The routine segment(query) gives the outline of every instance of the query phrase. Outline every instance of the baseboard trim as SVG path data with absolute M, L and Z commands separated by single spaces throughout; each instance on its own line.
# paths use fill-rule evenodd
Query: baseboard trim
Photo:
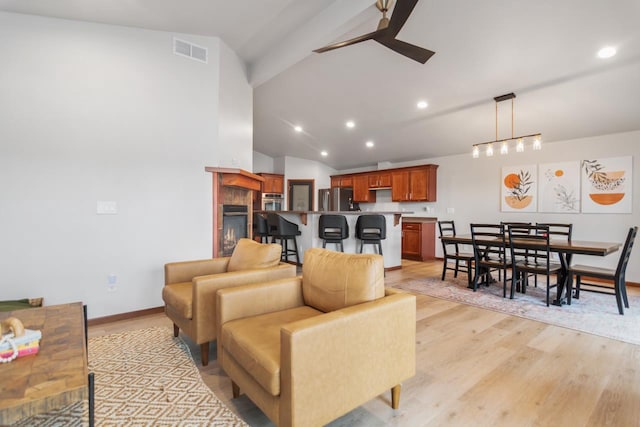
M 164 306 L 159 306 L 161 307 L 157 307 L 146 309 L 123 313 L 90 319 L 87 322 L 88 326 L 95 326 L 103 324 L 108 323 L 119 321 L 132 319 L 153 314 L 162 313 L 164 312 Z
M 401 265 L 397 266 L 384 268 L 384 270 L 385 272 L 390 271 L 398 270 L 402 269 L 402 266 Z

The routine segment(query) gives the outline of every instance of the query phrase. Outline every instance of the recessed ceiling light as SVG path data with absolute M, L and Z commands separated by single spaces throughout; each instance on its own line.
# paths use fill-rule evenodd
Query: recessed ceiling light
M 417 107 L 420 109 L 424 109 L 428 107 L 428 103 L 426 101 L 422 100 L 417 103 Z
M 299 126 L 295 126 L 294 129 L 297 132 L 302 132 L 302 130 L 303 130 L 301 126 L 297 125 Z
M 374 142 L 372 141 L 368 141 L 365 143 L 366 147 L 370 148 L 374 147 Z
M 321 156 L 326 157 L 328 156 L 328 152 L 325 150 L 324 150 L 320 152 Z
M 608 46 L 604 47 L 598 51 L 597 56 L 600 58 L 609 58 L 615 55 L 617 52 L 616 48 L 611 46 Z
M 349 128 L 354 128 L 355 126 L 355 122 L 351 120 L 350 120 L 346 122 L 346 127 Z

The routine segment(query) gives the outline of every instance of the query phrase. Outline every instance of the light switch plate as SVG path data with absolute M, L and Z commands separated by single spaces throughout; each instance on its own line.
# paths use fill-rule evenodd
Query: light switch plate
M 117 202 L 115 201 L 97 201 L 97 205 L 96 212 L 98 214 L 117 214 L 118 212 Z
M 447 208 L 447 213 L 451 214 L 455 213 L 455 209 L 450 207 L 451 208 Z

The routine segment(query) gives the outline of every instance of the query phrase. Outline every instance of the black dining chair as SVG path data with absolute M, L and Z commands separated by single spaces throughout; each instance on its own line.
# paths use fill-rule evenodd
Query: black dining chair
M 470 224 L 474 254 L 474 267 L 475 272 L 473 280 L 473 290 L 476 291 L 481 277 L 484 284 L 488 286 L 493 280 L 491 274 L 494 270 L 500 274 L 499 280 L 503 281 L 503 297 L 506 297 L 507 275 L 507 270 L 511 268 L 511 262 L 506 255 L 506 244 L 504 227 L 500 224 Z
M 359 253 L 362 253 L 364 244 L 376 244 L 378 248 L 378 254 L 383 255 L 381 243 L 382 240 L 386 239 L 386 221 L 384 215 L 369 214 L 371 215 L 360 215 L 356 222 L 356 229 L 355 234 L 357 239 L 360 239 L 360 248 Z
M 296 265 L 300 265 L 300 261 L 299 257 L 296 237 L 301 235 L 298 225 L 292 222 L 287 220 L 279 215 L 274 213 L 267 213 L 267 222 L 269 230 L 269 235 L 272 236 L 272 243 L 276 242 L 277 239 L 282 247 L 281 260 L 287 262 L 292 254 L 296 259 Z M 293 240 L 293 248 L 289 248 L 289 241 Z
M 344 252 L 343 244 L 343 240 L 349 237 L 349 228 L 345 215 L 340 215 L 324 214 L 319 216 L 319 224 L 318 228 L 319 238 L 323 240 L 322 247 L 325 248 L 327 243 L 332 243 L 340 246 L 340 252 Z
M 615 270 L 606 268 L 582 265 L 569 266 L 568 274 L 575 276 L 575 298 L 579 300 L 581 285 L 587 285 L 591 288 L 582 290 L 612 295 L 616 296 L 618 310 L 620 315 L 624 315 L 623 302 L 625 307 L 629 308 L 626 286 L 625 273 L 638 228 L 637 226 L 629 229 L 625 243 L 622 252 Z M 598 279 L 609 280 L 613 281 L 613 289 L 609 286 L 603 284 L 582 282 L 582 276 Z M 570 279 L 570 285 L 567 294 L 568 303 L 570 303 L 572 288 Z
M 550 289 L 557 287 L 562 275 L 562 264 L 551 261 L 550 252 L 550 243 L 549 227 L 540 225 L 511 225 L 508 229 L 509 243 L 512 265 L 512 281 L 510 293 L 510 298 L 514 299 L 514 290 L 520 288 L 522 293 L 526 293 L 527 277 L 532 274 L 536 276 L 541 275 L 546 277 L 546 305 L 550 306 Z M 551 278 L 554 274 L 556 277 L 556 284 L 551 284 Z
M 443 263 L 442 280 L 445 280 L 446 270 L 452 270 L 456 279 L 458 272 L 466 272 L 468 279 L 468 284 L 471 285 L 472 281 L 472 265 L 474 258 L 473 252 L 463 252 L 459 250 L 459 243 L 452 243 L 441 239 L 443 251 Z M 441 237 L 455 237 L 456 235 L 455 223 L 452 219 L 451 221 L 438 221 L 439 230 Z M 450 265 L 449 261 L 454 261 L 454 266 Z
M 536 225 L 547 226 L 548 228 L 548 233 L 550 237 L 550 240 L 560 240 L 568 242 L 571 242 L 572 234 L 573 224 L 569 223 L 536 223 Z M 537 275 L 535 278 L 535 285 L 537 288 Z M 554 254 L 552 254 L 552 259 L 554 258 Z M 560 255 L 556 254 L 556 258 Z

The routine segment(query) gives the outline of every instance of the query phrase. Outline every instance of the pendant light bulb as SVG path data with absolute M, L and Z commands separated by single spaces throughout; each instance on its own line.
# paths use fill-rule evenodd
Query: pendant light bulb
M 524 142 L 522 138 L 521 138 L 517 140 L 516 147 L 516 152 L 524 152 Z
M 473 145 L 472 157 L 475 158 L 479 158 L 480 151 L 478 146 L 476 144 L 474 147 Z
M 488 144 L 486 150 L 486 156 L 489 157 L 493 156 L 494 153 L 492 144 Z
M 501 145 L 500 152 L 503 155 L 508 154 L 508 141 L 503 141 Z

